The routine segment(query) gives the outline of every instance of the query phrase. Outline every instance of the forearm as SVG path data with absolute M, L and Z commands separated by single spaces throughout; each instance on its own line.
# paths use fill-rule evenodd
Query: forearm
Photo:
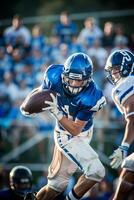
M 125 131 L 124 136 L 122 142 L 125 143 L 131 144 L 133 142 L 134 138 L 134 113 L 133 115 L 134 111 L 134 95 L 132 95 L 124 102 L 123 106 L 125 115 L 126 123 Z
M 50 94 L 52 98 L 52 102 L 50 101 L 45 101 L 46 104 L 48 104 L 48 107 L 41 109 L 44 110 L 50 110 L 50 111 L 58 121 L 64 129 L 68 131 L 68 132 L 74 136 L 78 135 L 82 130 L 87 122 L 86 121 L 78 120 L 80 119 L 75 119 L 75 121 L 71 119 L 64 116 L 62 112 L 62 111 L 59 110 L 57 104 L 57 98 L 52 94 Z
M 83 126 L 81 126 L 81 122 L 75 121 L 72 120 L 65 117 L 62 117 L 62 118 L 59 122 L 65 130 L 66 130 L 71 134 L 74 136 L 78 135 L 82 130 L 82 128 Z M 83 125 L 86 123 L 84 122 L 83 122 Z
M 124 137 L 123 138 L 122 143 L 126 143 L 131 144 L 134 140 L 134 120 L 129 120 L 128 118 L 127 123 L 125 129 Z

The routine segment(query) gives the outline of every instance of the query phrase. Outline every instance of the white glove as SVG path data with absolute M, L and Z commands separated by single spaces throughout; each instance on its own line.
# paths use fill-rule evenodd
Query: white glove
M 119 148 L 115 150 L 111 156 L 108 158 L 112 159 L 111 163 L 110 164 L 113 169 L 117 169 L 122 163 L 123 159 L 127 156 L 129 147 L 127 146 L 119 146 Z
M 60 121 L 61 120 L 63 116 L 62 112 L 59 111 L 57 104 L 57 99 L 51 92 L 50 94 L 52 98 L 52 102 L 50 101 L 45 101 L 45 104 L 48 104 L 49 106 L 45 108 L 42 108 L 43 111 L 50 110 L 50 111 L 56 118 L 57 119 Z

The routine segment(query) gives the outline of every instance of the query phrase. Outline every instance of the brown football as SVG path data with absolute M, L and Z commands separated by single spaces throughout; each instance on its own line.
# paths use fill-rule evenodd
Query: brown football
M 24 111 L 29 113 L 30 114 L 43 112 L 42 109 L 43 108 L 47 107 L 49 105 L 44 103 L 46 102 L 44 101 L 52 101 L 52 99 L 50 95 L 51 92 L 55 97 L 56 95 L 56 93 L 54 91 L 50 90 L 44 90 L 42 91 L 38 89 L 35 89 L 26 97 L 21 106 L 21 110 L 25 110 Z

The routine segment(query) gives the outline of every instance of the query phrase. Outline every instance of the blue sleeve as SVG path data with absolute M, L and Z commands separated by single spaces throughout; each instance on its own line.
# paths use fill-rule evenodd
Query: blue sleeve
M 61 88 L 61 74 L 63 69 L 63 65 L 51 65 L 46 71 L 44 75 L 44 81 L 42 85 L 42 89 L 50 89 L 54 91 L 57 91 L 60 86 Z
M 85 109 L 85 110 L 80 111 L 77 116 L 77 119 L 84 121 L 88 121 L 92 118 L 93 114 L 93 112 Z
M 42 89 L 52 89 L 52 84 L 46 75 L 45 73 L 44 78 L 44 80 L 42 85 Z

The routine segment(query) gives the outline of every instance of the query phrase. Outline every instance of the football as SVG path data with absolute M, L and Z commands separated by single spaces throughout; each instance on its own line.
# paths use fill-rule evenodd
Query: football
M 56 93 L 54 91 L 50 90 L 44 90 L 42 91 L 38 89 L 34 89 L 24 100 L 21 106 L 21 110 L 25 111 L 23 112 L 28 112 L 30 114 L 38 113 L 43 112 L 42 109 L 43 108 L 47 107 L 49 105 L 44 103 L 46 102 L 44 101 L 52 101 L 52 99 L 50 95 L 51 92 L 55 97 L 56 95 Z

